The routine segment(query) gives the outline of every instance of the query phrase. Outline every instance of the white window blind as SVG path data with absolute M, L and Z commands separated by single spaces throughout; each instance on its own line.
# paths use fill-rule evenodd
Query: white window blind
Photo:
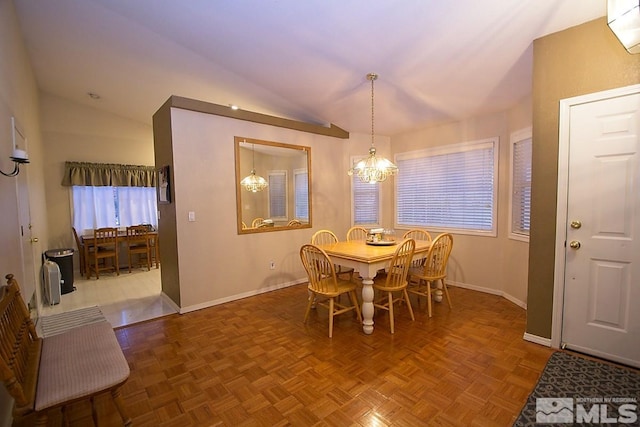
M 308 183 L 308 174 L 306 170 L 294 170 L 294 199 L 295 213 L 294 218 L 296 219 L 308 221 L 309 217 Z
M 530 132 L 528 134 L 512 137 L 511 156 L 512 171 L 511 182 L 511 213 L 510 217 L 511 229 L 510 228 L 511 237 L 516 238 L 519 236 L 529 236 L 530 228 L 531 194 L 531 174 L 532 152 L 532 140 Z
M 269 194 L 269 219 L 280 219 L 287 220 L 287 178 L 286 171 L 270 171 L 268 176 L 269 184 L 268 188 Z
M 355 174 L 352 178 L 352 201 L 353 225 L 376 225 L 380 224 L 380 185 L 377 183 L 372 184 L 362 182 Z
M 498 137 L 487 140 L 459 144 L 397 155 L 396 160 L 399 170 L 396 180 L 396 226 L 416 226 L 434 229 L 444 229 L 468 232 L 490 233 L 495 235 L 496 213 L 495 203 L 497 187 L 497 167 Z

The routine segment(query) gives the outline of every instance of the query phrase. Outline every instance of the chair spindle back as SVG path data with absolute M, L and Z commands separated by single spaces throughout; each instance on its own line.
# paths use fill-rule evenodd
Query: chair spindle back
M 437 236 L 433 241 L 424 264 L 424 276 L 435 278 L 442 278 L 446 276 L 446 270 L 448 261 L 453 245 L 453 236 L 449 233 L 444 233 Z
M 13 273 L 6 276 L 7 286 L 0 288 L 0 378 L 4 383 L 10 395 L 14 398 L 17 407 L 26 405 L 33 401 L 36 386 L 35 373 L 31 371 L 37 368 L 42 339 L 38 337 L 26 306 L 22 298 L 17 281 L 14 278 Z
M 387 273 L 385 287 L 401 287 L 405 286 L 407 279 L 407 275 L 412 261 L 415 248 L 415 240 L 411 239 L 407 239 L 400 243 L 390 263 Z
M 338 288 L 336 272 L 334 266 L 326 252 L 314 245 L 306 244 L 300 248 L 300 257 L 309 279 L 309 288 L 319 292 L 326 293 L 337 292 Z
M 367 229 L 363 227 L 358 226 L 354 226 L 349 229 L 347 233 L 347 241 L 366 241 L 368 233 Z
M 312 236 L 311 241 L 311 245 L 320 245 L 338 243 L 338 238 L 332 231 L 328 230 L 319 230 Z

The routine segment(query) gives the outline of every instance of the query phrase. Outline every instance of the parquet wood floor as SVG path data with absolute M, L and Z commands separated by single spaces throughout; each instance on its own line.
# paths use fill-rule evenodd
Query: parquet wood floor
M 420 305 L 412 295 L 416 320 L 412 323 L 405 306 L 396 311 L 396 334 L 390 335 L 387 313 L 376 311 L 374 334 L 366 336 L 356 319 L 349 314 L 337 317 L 332 340 L 328 338 L 327 311 L 320 308 L 312 313 L 306 326 L 302 323 L 306 300 L 306 285 L 300 285 L 182 315 L 174 315 L 118 329 L 116 333 L 131 368 L 131 375 L 122 392 L 134 426 L 502 426 L 510 426 L 520 411 L 552 352 L 549 348 L 524 341 L 525 311 L 502 297 L 451 287 L 452 311 L 444 304 L 435 304 L 433 318 L 427 317 L 425 300 Z M 71 426 L 91 425 L 90 404 L 79 403 L 66 409 Z M 100 425 L 119 425 L 117 415 L 109 399 L 100 396 L 96 402 Z M 60 425 L 60 417 L 52 417 L 50 425 Z

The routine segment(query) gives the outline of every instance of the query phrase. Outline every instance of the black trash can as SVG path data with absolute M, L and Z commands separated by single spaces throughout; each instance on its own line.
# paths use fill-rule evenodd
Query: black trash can
M 75 291 L 74 282 L 73 259 L 74 249 L 68 248 L 64 248 L 62 249 L 53 249 L 45 251 L 45 258 L 58 264 L 62 277 L 61 290 L 61 294 L 66 294 Z

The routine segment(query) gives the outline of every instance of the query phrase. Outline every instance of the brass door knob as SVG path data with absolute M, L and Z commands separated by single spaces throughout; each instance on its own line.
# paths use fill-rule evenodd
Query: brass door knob
M 575 229 L 577 229 L 581 228 L 581 221 L 577 220 L 573 220 L 572 222 L 571 220 L 570 226 Z
M 31 243 L 35 243 L 39 241 L 37 237 L 36 238 L 32 238 L 30 239 Z
M 575 241 L 575 240 L 570 242 L 570 247 L 573 249 L 579 249 L 581 247 L 581 243 L 579 241 Z

